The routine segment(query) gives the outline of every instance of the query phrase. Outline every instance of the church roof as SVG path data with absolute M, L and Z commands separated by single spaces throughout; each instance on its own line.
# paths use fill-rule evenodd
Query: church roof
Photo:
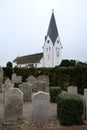
M 56 39 L 58 35 L 58 32 L 55 19 L 54 12 L 52 10 L 52 15 L 50 21 L 48 29 L 47 36 L 49 36 L 53 43 L 54 44 Z
M 43 57 L 43 53 L 35 53 L 37 54 L 28 55 L 20 57 L 18 57 L 12 61 L 15 62 L 18 64 L 28 64 L 35 63 L 39 63 L 42 57 Z

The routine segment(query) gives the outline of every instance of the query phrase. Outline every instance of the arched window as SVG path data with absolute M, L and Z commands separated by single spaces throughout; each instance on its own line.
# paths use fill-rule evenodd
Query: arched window
M 56 53 L 57 51 L 57 46 L 56 48 Z
M 48 52 L 48 48 L 46 48 L 46 52 Z
M 51 41 L 47 40 L 47 44 L 48 43 Z
M 51 47 L 49 47 L 49 53 L 51 51 Z
M 57 43 L 59 43 L 59 40 L 57 40 Z
M 49 55 L 47 55 L 48 59 L 49 61 Z

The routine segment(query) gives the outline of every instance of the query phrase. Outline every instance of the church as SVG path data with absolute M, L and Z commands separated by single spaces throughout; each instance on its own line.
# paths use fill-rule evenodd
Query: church
M 27 55 L 19 57 L 18 57 L 12 61 L 14 62 L 18 65 L 16 66 L 21 66 L 34 67 L 38 68 L 39 67 L 54 67 L 60 65 L 60 64 L 62 60 L 62 48 L 63 48 L 61 43 L 59 33 L 57 27 L 55 18 L 53 9 L 52 12 L 52 13 L 48 29 L 47 33 L 44 40 L 44 44 L 42 48 L 43 48 L 43 52 L 39 53 L 31 54 L 32 55 Z

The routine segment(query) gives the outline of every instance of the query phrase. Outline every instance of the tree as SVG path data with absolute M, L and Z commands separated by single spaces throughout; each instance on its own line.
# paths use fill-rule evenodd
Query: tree
M 76 66 L 76 61 L 74 60 L 70 60 L 70 66 Z
M 70 66 L 70 63 L 68 59 L 65 59 L 64 61 L 63 59 L 60 65 L 61 66 L 65 66 L 66 67 Z
M 7 62 L 6 67 L 12 68 L 13 67 L 12 62 L 8 61 L 10 62 Z
M 76 66 L 76 61 L 75 60 L 71 60 L 66 59 L 62 60 L 62 61 L 60 65 L 61 66 L 67 67 L 72 66 L 70 67 Z

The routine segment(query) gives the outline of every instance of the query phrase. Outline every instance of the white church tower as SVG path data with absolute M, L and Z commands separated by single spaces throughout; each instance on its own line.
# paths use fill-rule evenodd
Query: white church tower
M 47 34 L 45 37 L 45 40 L 43 48 L 43 67 L 54 67 L 60 65 L 62 59 L 61 54 L 62 50 L 62 46 L 59 35 L 55 19 L 54 12 L 52 9 L 52 14 L 49 25 L 48 29 Z

